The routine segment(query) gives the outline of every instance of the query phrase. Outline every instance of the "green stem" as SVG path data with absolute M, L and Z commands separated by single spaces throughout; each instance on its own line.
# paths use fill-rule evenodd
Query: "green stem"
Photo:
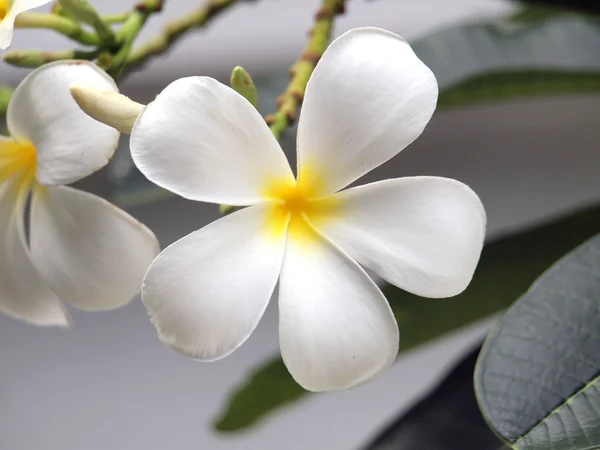
M 129 14 L 123 25 L 117 34 L 117 41 L 121 43 L 121 48 L 112 56 L 112 66 L 106 71 L 115 78 L 120 74 L 131 52 L 135 40 L 147 20 L 152 14 L 160 11 L 163 6 L 163 0 L 146 0 L 136 5 L 135 10 Z
M 15 28 L 42 28 L 51 29 L 72 39 L 84 45 L 97 46 L 101 45 L 102 41 L 97 34 L 91 33 L 84 30 L 75 22 L 68 18 L 54 14 L 46 14 L 27 12 L 17 15 L 15 22 Z
M 28 68 L 36 68 L 48 63 L 61 60 L 70 60 L 74 59 L 81 60 L 92 60 L 98 57 L 102 51 L 101 49 L 97 49 L 90 51 L 86 51 L 74 49 L 54 52 L 45 52 L 37 50 L 20 50 L 8 52 L 4 56 L 4 61 L 14 66 Z
M 127 13 L 123 13 L 108 15 L 101 16 L 102 20 L 107 24 L 119 24 L 125 22 L 128 18 L 130 16 L 131 12 L 125 12 Z
M 174 43 L 186 33 L 191 30 L 203 27 L 213 18 L 240 0 L 208 0 L 208 2 L 201 8 L 186 15 L 180 19 L 170 22 L 164 29 L 162 34 L 144 43 L 134 50 L 128 58 L 126 64 L 126 69 L 130 70 L 141 67 L 145 63 L 152 57 L 165 53 Z
M 277 99 L 277 109 L 275 113 L 265 118 L 274 136 L 279 140 L 283 132 L 294 123 L 305 93 L 308 81 L 318 61 L 326 49 L 331 39 L 333 24 L 335 16 L 344 12 L 345 0 L 323 0 L 322 8 L 316 14 L 314 26 L 311 31 L 309 41 L 299 59 L 290 69 L 290 81 L 286 90 Z

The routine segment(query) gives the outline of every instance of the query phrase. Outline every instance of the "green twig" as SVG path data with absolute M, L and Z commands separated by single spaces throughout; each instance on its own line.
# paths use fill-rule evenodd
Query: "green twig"
M 28 68 L 36 68 L 48 63 L 61 60 L 70 60 L 74 59 L 83 60 L 92 60 L 97 58 L 102 51 L 101 49 L 86 51 L 74 49 L 75 50 L 68 50 L 52 52 L 45 52 L 37 50 L 20 50 L 8 52 L 4 56 L 4 61 L 14 66 Z
M 106 71 L 112 76 L 116 78 L 121 72 L 126 62 L 130 55 L 134 42 L 146 21 L 153 14 L 162 10 L 163 4 L 163 0 L 145 0 L 135 6 L 135 10 L 129 14 L 123 25 L 117 34 L 117 39 L 121 46 L 119 50 L 112 56 L 112 66 Z
M 103 43 L 97 34 L 88 32 L 81 28 L 77 23 L 70 19 L 56 14 L 46 14 L 27 12 L 17 15 L 15 22 L 15 28 L 40 28 L 51 29 L 72 39 L 84 45 L 99 46 Z
M 165 53 L 172 45 L 188 31 L 205 26 L 210 20 L 237 2 L 239 0 L 208 0 L 206 4 L 201 8 L 186 15 L 180 19 L 171 22 L 166 26 L 161 35 L 154 38 L 134 49 L 127 59 L 126 66 L 127 71 L 135 69 L 140 67 L 152 57 Z
M 107 15 L 101 16 L 102 20 L 107 24 L 119 24 L 125 22 L 128 18 L 130 16 L 131 12 L 124 12 L 126 13 L 122 13 Z
M 90 3 L 88 0 L 59 0 L 59 3 L 63 11 L 65 12 L 77 22 L 85 23 L 93 27 L 103 43 L 105 47 L 114 46 L 116 39 L 115 35 L 111 27 L 103 21 L 98 12 Z
M 265 118 L 274 136 L 279 139 L 284 131 L 293 124 L 296 119 L 298 110 L 303 100 L 308 81 L 317 63 L 326 49 L 331 39 L 333 24 L 335 16 L 344 12 L 345 0 L 323 0 L 323 5 L 316 15 L 315 24 L 310 33 L 310 39 L 299 59 L 290 69 L 290 81 L 287 88 L 277 99 L 277 109 L 275 113 Z
M 342 14 L 345 9 L 345 0 L 323 0 L 323 4 L 315 16 L 315 23 L 309 34 L 310 38 L 308 43 L 297 62 L 290 69 L 290 81 L 286 89 L 277 99 L 277 111 L 273 114 L 265 117 L 271 131 L 278 141 L 283 133 L 295 120 L 298 110 L 302 102 L 308 81 L 318 61 L 325 51 L 331 39 L 334 19 L 338 14 Z M 219 205 L 219 212 L 224 215 L 231 213 L 235 208 L 228 205 Z M 236 73 L 235 68 L 231 79 L 233 87 Z

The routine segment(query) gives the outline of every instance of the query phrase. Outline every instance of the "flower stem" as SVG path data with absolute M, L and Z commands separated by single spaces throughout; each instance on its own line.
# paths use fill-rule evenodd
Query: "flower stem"
M 74 59 L 83 60 L 92 60 L 98 57 L 102 50 L 98 49 L 90 51 L 86 51 L 74 49 L 75 50 L 68 50 L 52 52 L 47 52 L 36 50 L 22 50 L 12 51 L 5 54 L 3 59 L 7 63 L 17 67 L 30 68 L 36 68 L 48 63 L 61 60 L 70 60 Z
M 102 20 L 107 24 L 119 24 L 125 22 L 129 16 L 130 16 L 131 12 L 124 12 L 126 13 L 122 13 L 107 15 L 101 16 Z
M 344 13 L 345 7 L 345 0 L 323 0 L 323 4 L 315 16 L 315 24 L 309 33 L 310 39 L 300 57 L 289 70 L 290 76 L 290 81 L 287 88 L 277 99 L 277 109 L 275 113 L 265 118 L 274 136 L 279 140 L 283 132 L 295 122 L 299 108 L 303 99 L 308 81 L 317 63 L 325 51 L 331 39 L 333 24 L 336 15 Z
M 17 15 L 15 22 L 15 28 L 42 28 L 51 29 L 72 39 L 84 45 L 97 46 L 103 44 L 97 34 L 88 32 L 81 28 L 75 21 L 63 16 L 55 14 L 46 14 L 27 12 Z
M 208 0 L 205 5 L 177 20 L 170 22 L 164 29 L 162 34 L 141 45 L 133 50 L 127 59 L 125 68 L 129 71 L 140 67 L 152 57 L 165 53 L 177 40 L 190 30 L 203 27 L 213 18 L 240 0 Z
M 131 52 L 135 40 L 149 17 L 153 14 L 161 11 L 163 6 L 164 0 L 145 0 L 136 5 L 134 11 L 129 13 L 121 28 L 117 33 L 117 40 L 121 45 L 120 49 L 112 56 L 111 65 L 107 70 L 110 75 L 116 78 L 121 72 Z

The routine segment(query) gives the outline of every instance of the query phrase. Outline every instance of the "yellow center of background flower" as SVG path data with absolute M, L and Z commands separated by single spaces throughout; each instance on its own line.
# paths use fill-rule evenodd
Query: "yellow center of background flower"
M 11 139 L 0 141 L 0 184 L 14 177 L 19 177 L 24 182 L 31 182 L 35 175 L 36 169 L 36 150 L 33 144 L 28 142 L 22 143 Z
M 315 176 L 306 176 L 307 172 L 304 172 L 297 182 L 287 178 L 270 184 L 265 190 L 265 196 L 273 202 L 267 220 L 267 232 L 278 240 L 286 231 L 286 224 L 288 237 L 305 242 L 314 241 L 317 235 L 312 226 L 316 226 L 323 221 L 332 218 L 336 212 L 337 202 L 333 196 L 319 196 L 321 183 Z
M 0 21 L 4 19 L 8 13 L 9 10 L 12 3 L 12 1 L 10 0 L 0 0 Z

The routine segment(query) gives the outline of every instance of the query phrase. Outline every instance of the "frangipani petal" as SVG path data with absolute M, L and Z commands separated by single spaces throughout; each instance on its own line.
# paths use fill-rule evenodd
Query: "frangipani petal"
M 265 310 L 277 282 L 284 250 L 284 233 L 277 237 L 269 234 L 265 227 L 270 209 L 269 205 L 255 205 L 224 217 L 174 243 L 163 251 L 151 265 L 144 280 L 142 298 L 161 340 L 180 352 L 194 359 L 209 361 L 225 357 L 245 342 L 257 325 Z
M 24 227 L 24 212 L 28 194 L 29 181 L 18 175 L 15 178 L 5 181 L 0 186 L 0 312 L 32 324 L 42 326 L 57 326 L 66 327 L 70 325 L 70 318 L 62 303 L 44 282 L 32 263 L 26 241 Z
M 11 135 L 19 141 L 33 143 L 37 153 L 37 178 L 41 184 L 47 185 L 66 184 L 79 180 L 106 165 L 118 144 L 119 132 L 112 128 L 93 119 L 82 111 L 70 95 L 69 85 L 74 83 L 102 90 L 115 92 L 119 91 L 111 77 L 94 64 L 86 61 L 60 61 L 45 65 L 31 72 L 17 87 L 8 106 L 7 123 Z
M 233 205 L 248 205 L 263 202 L 267 188 L 274 183 L 287 179 L 293 184 L 293 175 L 283 152 L 258 111 L 244 98 L 232 89 L 209 77 L 190 77 L 177 80 L 171 84 L 151 103 L 141 113 L 132 130 L 130 145 L 133 158 L 137 166 L 149 180 L 162 187 L 189 199 Z
M 417 295 L 433 298 L 454 296 L 463 291 L 471 280 L 480 256 L 485 235 L 486 217 L 482 203 L 474 192 L 467 186 L 455 180 L 436 177 L 410 177 L 383 181 L 346 190 L 335 194 L 336 213 L 317 225 L 320 231 L 363 265 L 372 270 L 392 284 Z
M 0 49 L 4 50 L 10 46 L 12 39 L 14 28 L 14 23 L 17 15 L 23 12 L 42 6 L 51 2 L 52 0 L 6 0 L 0 3 Z
M 435 110 L 438 92 L 437 82 L 433 74 L 416 56 L 407 42 L 395 34 L 377 28 L 360 28 L 349 31 L 334 41 L 324 53 L 308 83 L 298 126 L 298 170 L 300 183 L 317 183 L 311 191 L 319 191 L 323 195 L 332 193 L 346 186 L 391 158 L 415 140 L 422 132 Z
M 38 186 L 34 191 L 31 213 L 31 245 L 32 259 L 47 283 L 60 298 L 79 309 L 91 311 L 112 310 L 128 303 L 139 293 L 144 275 L 148 267 L 159 251 L 159 245 L 153 233 L 131 216 L 100 197 L 67 186 L 53 187 Z
M 350 388 L 374 376 L 389 365 L 397 355 L 399 340 L 397 324 L 388 303 L 379 289 L 358 264 L 336 247 L 315 232 L 313 242 L 308 243 L 303 240 L 288 239 L 280 278 L 279 299 L 280 322 L 279 326 L 281 353 L 286 366 L 296 381 L 307 390 L 320 391 Z

